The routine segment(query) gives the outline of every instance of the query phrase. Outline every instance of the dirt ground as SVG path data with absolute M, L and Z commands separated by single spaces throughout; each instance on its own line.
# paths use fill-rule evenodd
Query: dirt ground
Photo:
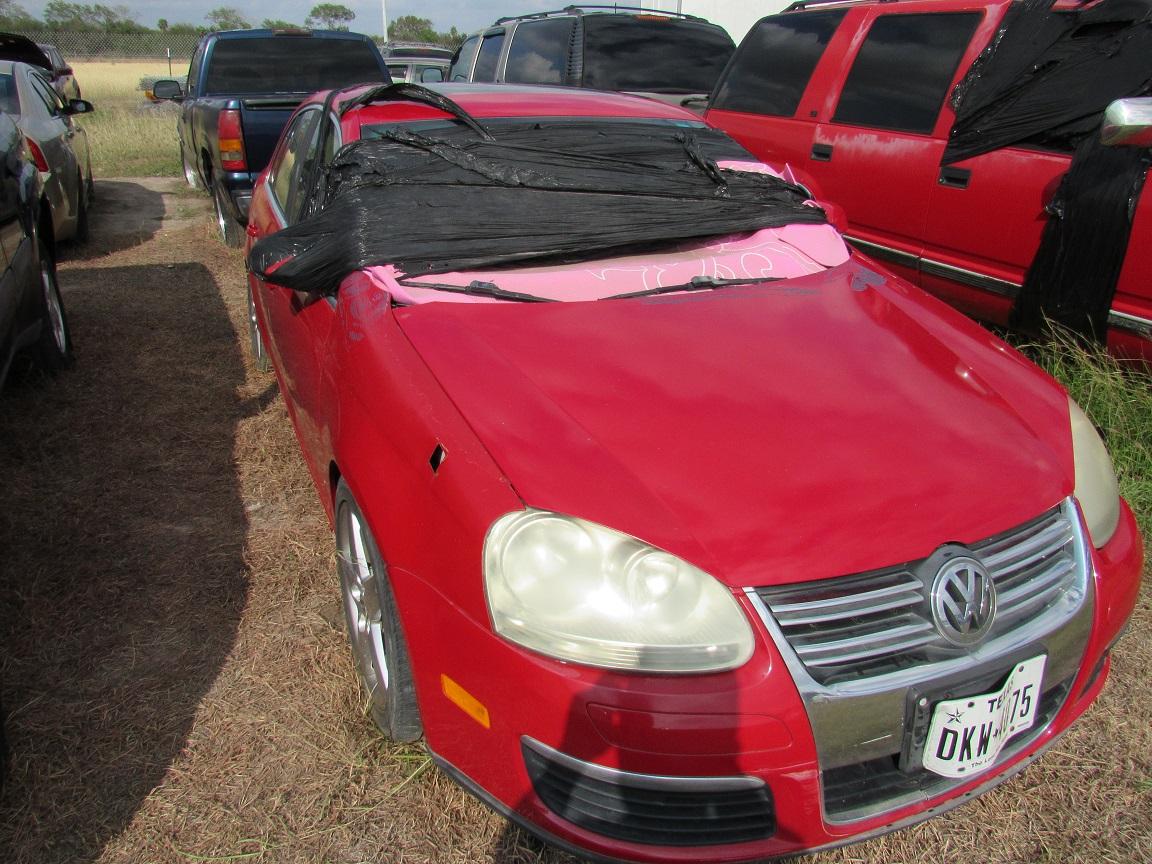
M 273 376 L 255 372 L 247 356 L 243 260 L 214 237 L 206 200 L 172 180 L 100 180 L 90 242 L 62 252 L 61 279 L 76 346 L 76 367 L 51 381 L 32 375 L 0 396 L 0 650 L 0 685 L 12 752 L 11 772 L 0 800 L 0 862 L 433 862 L 513 864 L 575 862 L 510 827 L 436 771 L 420 746 L 393 746 L 376 736 L 361 704 L 339 620 L 331 534 L 305 470 Z M 809 859 L 820 864 L 856 862 L 1152 862 L 1152 588 L 1147 583 L 1131 630 L 1116 652 L 1111 681 L 1098 703 L 1065 739 L 1023 775 L 951 814 L 890 837 Z

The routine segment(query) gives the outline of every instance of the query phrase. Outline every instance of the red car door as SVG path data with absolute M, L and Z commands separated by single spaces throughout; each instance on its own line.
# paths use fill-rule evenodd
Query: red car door
M 1149 359 L 1152 352 L 1148 344 L 1152 337 L 1152 183 L 1146 182 L 1136 210 L 1126 258 L 1120 276 L 1109 322 L 1108 345 L 1118 354 Z
M 942 179 L 940 163 L 953 113 L 944 105 L 958 76 L 978 50 L 973 38 L 984 22 L 984 11 L 924 12 L 931 4 L 913 3 L 898 13 L 880 12 L 888 7 L 869 8 L 850 51 L 845 54 L 841 82 L 829 91 L 805 169 L 816 180 L 821 194 L 844 208 L 848 221 L 847 234 L 859 247 L 894 266 L 907 278 L 918 282 L 918 260 L 933 190 Z
M 293 414 L 306 459 L 317 483 L 328 484 L 327 465 L 331 444 L 325 381 L 330 357 L 325 349 L 335 321 L 335 304 L 332 296 L 291 290 L 250 277 L 253 290 L 260 295 L 256 305 L 262 312 L 261 331 L 267 350 L 273 355 L 289 409 Z M 264 180 L 258 185 L 250 213 L 249 232 L 253 241 L 274 232 L 299 219 L 303 211 L 310 171 L 320 154 L 321 105 L 313 105 L 301 110 L 288 125 Z
M 1047 219 L 1046 209 L 1070 164 L 1070 154 L 1036 149 L 1009 147 L 956 163 L 942 170 L 954 179 L 933 186 L 921 266 L 923 286 L 970 315 L 1005 325 L 1014 298 L 1039 245 Z

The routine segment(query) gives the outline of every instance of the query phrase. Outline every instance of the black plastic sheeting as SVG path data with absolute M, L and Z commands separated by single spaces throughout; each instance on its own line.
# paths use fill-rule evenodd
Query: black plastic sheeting
M 1052 321 L 1081 336 L 1102 341 L 1106 332 L 1109 311 L 1128 247 L 1135 202 L 1139 199 L 1152 156 L 1148 149 L 1105 147 L 1095 135 L 1084 139 L 1049 208 L 1053 215 L 1045 226 L 1041 244 L 1011 313 L 1010 326 L 1027 332 L 1040 333 Z
M 1014 145 L 1036 145 L 1074 151 L 1071 165 L 1048 209 L 1050 217 L 1011 314 L 1011 326 L 1037 334 L 1052 321 L 1088 339 L 1105 339 L 1109 311 L 1127 251 L 1135 207 L 1142 190 L 1152 151 L 1098 144 L 1102 113 L 1113 100 L 1148 95 L 1152 90 L 1152 0 L 1109 0 L 1075 12 L 1052 12 L 1053 0 L 1023 0 L 1009 9 L 995 38 L 974 64 L 952 96 L 957 115 L 941 164 L 949 164 Z
M 487 139 L 472 126 L 452 122 L 430 131 L 421 124 L 382 126 L 340 150 L 316 186 L 323 198 L 308 209 L 315 214 L 254 244 L 248 261 L 253 273 L 290 289 L 333 293 L 342 277 L 362 267 L 391 263 L 408 276 L 518 264 L 589 260 L 685 240 L 749 231 L 795 223 L 824 223 L 825 212 L 806 203 L 808 192 L 770 175 L 718 170 L 716 159 L 754 160 L 722 132 L 702 127 L 608 120 L 547 122 L 503 121 L 486 123 Z
M 955 90 L 952 103 L 958 113 L 941 163 L 949 164 L 1015 144 L 1034 143 L 1071 148 L 1098 129 L 1102 113 L 1113 100 L 1147 94 L 1152 83 L 1152 0 L 1109 0 L 1082 11 L 1052 13 L 1053 0 L 1025 0 L 1010 8 L 996 37 Z

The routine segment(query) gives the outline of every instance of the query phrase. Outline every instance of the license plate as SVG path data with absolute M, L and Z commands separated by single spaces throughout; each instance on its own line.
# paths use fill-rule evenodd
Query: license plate
M 1013 669 L 1003 687 L 994 692 L 938 702 L 933 710 L 923 754 L 924 769 L 949 778 L 969 777 L 989 767 L 994 763 L 1005 743 L 1016 734 L 1032 727 L 1035 721 L 1046 658 L 1041 656 L 1018 663 Z

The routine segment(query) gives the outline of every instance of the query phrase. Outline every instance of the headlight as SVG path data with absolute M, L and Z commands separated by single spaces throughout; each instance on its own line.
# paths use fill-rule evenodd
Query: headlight
M 730 591 L 706 573 L 676 557 L 616 531 L 572 517 L 532 509 L 506 514 L 493 524 L 486 539 L 484 557 L 486 596 L 496 632 L 516 643 L 552 657 L 600 667 L 651 672 L 707 672 L 731 669 L 744 664 L 753 652 L 753 634 L 749 623 Z
M 1092 423 L 1076 403 L 1070 397 L 1069 402 L 1075 466 L 1075 495 L 1081 506 L 1093 544 L 1098 548 L 1106 544 L 1113 534 L 1118 524 L 1120 509 L 1118 486 L 1112 462 L 1104 444 Z

